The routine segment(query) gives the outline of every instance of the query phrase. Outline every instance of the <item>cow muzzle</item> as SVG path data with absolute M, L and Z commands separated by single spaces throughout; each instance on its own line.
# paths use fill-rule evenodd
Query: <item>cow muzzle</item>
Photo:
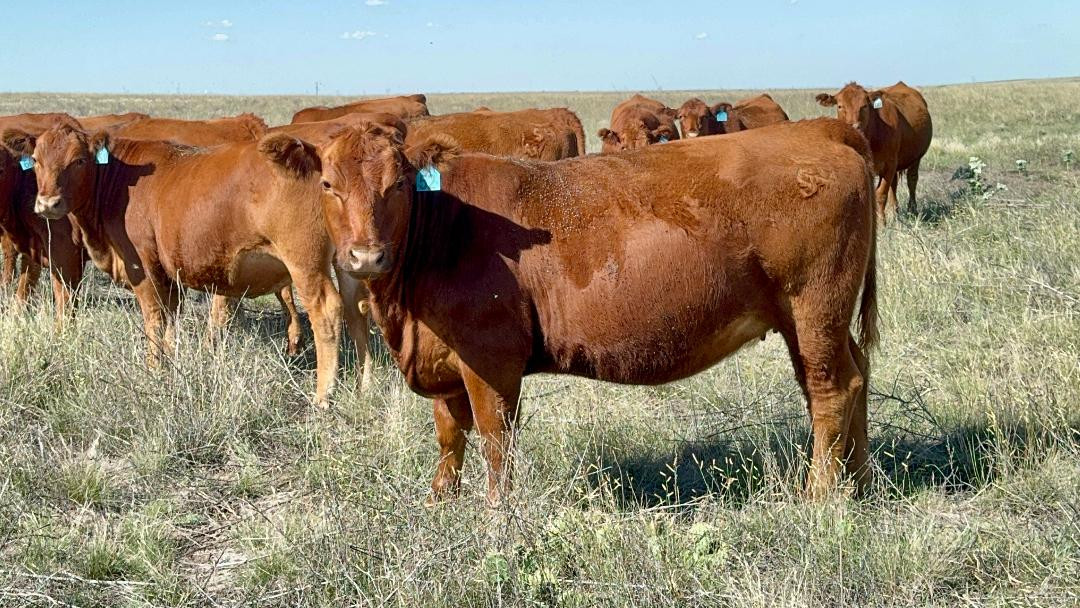
M 390 269 L 392 255 L 382 248 L 353 248 L 349 249 L 342 264 L 343 269 L 353 274 L 368 276 L 382 274 Z
M 686 135 L 689 138 L 693 138 L 698 137 L 699 133 L 698 131 L 688 131 Z
M 50 220 L 56 220 L 62 218 L 68 213 L 67 204 L 59 195 L 48 196 L 38 195 L 35 201 L 34 212 L 40 216 Z

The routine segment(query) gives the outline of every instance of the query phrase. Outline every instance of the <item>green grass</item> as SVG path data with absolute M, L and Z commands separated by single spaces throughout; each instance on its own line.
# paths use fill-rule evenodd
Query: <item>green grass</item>
M 7 293 L 0 297 L 0 606 L 328 606 L 757 606 L 1073 606 L 1080 600 L 1080 170 L 1061 163 L 1065 150 L 1080 150 L 1080 81 L 1061 80 L 927 88 L 935 123 L 935 143 L 924 165 L 919 214 L 903 215 L 882 233 L 879 251 L 883 345 L 873 359 L 870 413 L 876 480 L 867 500 L 808 503 L 798 497 L 808 432 L 805 409 L 781 340 L 774 335 L 693 379 L 662 387 L 624 387 L 549 375 L 526 380 L 516 488 L 508 505 L 495 511 L 484 505 L 482 460 L 470 445 L 463 497 L 431 510 L 423 507 L 437 452 L 429 403 L 411 393 L 385 361 L 374 394 L 358 394 L 351 361 L 332 413 L 313 412 L 306 399 L 314 385 L 311 354 L 292 362 L 280 352 L 285 328 L 273 305 L 256 301 L 218 349 L 203 348 L 206 302 L 193 294 L 182 318 L 178 356 L 163 371 L 145 369 L 139 317 L 130 295 L 93 274 L 75 324 L 57 334 L 47 296 L 23 313 Z M 313 98 L 277 98 L 0 95 L 0 113 L 57 110 L 85 113 L 128 110 L 192 117 L 254 110 L 279 123 Z M 622 93 L 430 95 L 432 111 L 570 105 L 593 134 Z M 1008 186 L 985 201 L 949 178 L 972 155 L 987 161 L 986 182 Z M 775 96 L 794 118 L 820 115 L 811 91 L 779 91 Z M 1027 176 L 1016 171 L 1015 159 L 1029 161 Z M 670 104 L 686 95 L 662 93 Z

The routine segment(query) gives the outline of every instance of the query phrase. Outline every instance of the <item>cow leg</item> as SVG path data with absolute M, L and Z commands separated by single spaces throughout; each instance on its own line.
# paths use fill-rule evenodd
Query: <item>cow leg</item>
M 887 166 L 880 174 L 880 179 L 875 194 L 875 199 L 877 204 L 878 218 L 879 224 L 884 225 L 886 220 L 886 214 L 889 203 L 895 208 L 895 185 L 897 177 L 897 173 L 894 165 Z
M 461 483 L 460 474 L 462 470 L 467 434 L 473 427 L 473 416 L 468 396 L 463 395 L 446 399 L 433 399 L 433 405 L 436 435 L 440 450 L 440 457 L 436 473 L 431 485 L 432 493 L 426 502 L 431 505 L 446 497 L 458 495 Z
M 834 323 L 830 311 L 825 314 L 801 314 L 797 304 L 795 314 L 798 353 L 804 373 L 813 433 L 813 449 L 810 471 L 807 480 L 807 494 L 813 498 L 824 497 L 837 486 L 847 446 L 847 438 L 853 410 L 858 396 L 864 387 L 864 380 L 849 348 L 848 326 Z
M 62 329 L 67 320 L 74 315 L 74 300 L 75 290 L 81 281 L 83 268 L 72 264 L 66 270 L 63 266 L 54 264 L 51 271 L 56 319 L 58 328 Z
M 362 368 L 359 384 L 361 392 L 367 392 L 370 388 L 372 382 L 373 364 L 369 346 L 369 335 L 368 318 L 365 310 L 368 293 L 362 282 L 356 279 L 347 273 L 338 271 L 337 275 L 344 308 L 344 313 L 347 329 L 356 348 L 358 363 Z
M 16 300 L 21 305 L 25 305 L 29 300 L 38 282 L 43 267 L 35 261 L 31 260 L 29 256 L 20 256 L 22 259 L 22 273 L 20 274 L 16 291 Z
M 211 299 L 211 305 L 209 313 L 206 343 L 207 348 L 212 348 L 221 341 L 226 327 L 234 317 L 239 306 L 239 299 L 214 294 Z
M 893 170 L 891 179 L 889 184 L 888 195 L 888 206 L 892 211 L 893 217 L 897 217 L 899 213 L 898 209 L 897 188 L 899 177 L 899 171 Z
M 482 449 L 488 468 L 488 487 L 487 496 L 489 504 L 498 505 L 509 493 L 511 480 L 514 437 L 521 380 L 521 373 L 505 375 L 494 385 L 466 368 L 463 377 L 472 409 L 473 419 L 480 436 Z
M 292 288 L 292 285 L 286 285 L 275 294 L 284 313 L 287 319 L 287 334 L 286 353 L 290 356 L 295 356 L 299 355 L 302 342 L 302 328 L 299 313 L 295 305 Z
M 867 402 L 869 382 L 869 361 L 854 339 L 849 336 L 849 349 L 863 381 L 861 389 L 856 397 L 849 424 L 845 453 L 847 474 L 855 483 L 856 493 L 861 496 L 868 492 L 872 476 L 869 459 Z
M 907 181 L 909 193 L 909 199 L 907 207 L 908 212 L 913 215 L 917 213 L 917 207 L 916 190 L 919 177 L 919 173 L 920 161 L 917 161 L 907 169 Z
M 0 285 L 9 285 L 15 280 L 16 270 L 16 259 L 18 255 L 13 241 L 6 233 L 0 236 L 0 253 L 3 257 L 2 266 L 2 271 L 0 271 Z
M 163 353 L 165 347 L 162 342 L 162 332 L 166 317 L 165 302 L 167 297 L 150 278 L 146 278 L 133 288 L 144 321 L 144 332 L 148 341 L 146 360 L 147 367 L 156 368 L 160 367 Z
M 289 270 L 302 302 L 309 314 L 315 341 L 317 365 L 317 385 L 315 395 L 315 406 L 325 409 L 329 404 L 329 396 L 333 389 L 338 363 L 338 351 L 340 339 L 340 328 L 342 320 L 342 304 L 341 297 L 327 273 L 303 269 L 294 268 L 290 266 Z

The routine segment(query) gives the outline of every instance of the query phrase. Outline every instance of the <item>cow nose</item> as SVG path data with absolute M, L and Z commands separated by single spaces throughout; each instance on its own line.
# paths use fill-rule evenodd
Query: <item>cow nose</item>
M 351 272 L 361 274 L 379 274 L 387 271 L 389 267 L 390 256 L 382 249 L 352 248 L 349 252 L 348 268 Z
M 49 196 L 39 195 L 36 198 L 34 208 L 35 213 L 47 219 L 53 220 L 62 218 L 66 213 L 66 210 L 61 203 L 61 197 L 58 195 Z

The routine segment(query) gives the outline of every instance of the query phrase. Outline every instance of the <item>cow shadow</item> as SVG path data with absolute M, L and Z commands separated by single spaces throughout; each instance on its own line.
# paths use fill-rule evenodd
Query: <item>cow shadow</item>
M 788 424 L 768 431 L 766 438 L 741 436 L 715 437 L 709 440 L 675 443 L 670 450 L 646 453 L 638 451 L 595 450 L 589 456 L 595 464 L 586 478 L 590 488 L 608 493 L 620 509 L 663 508 L 690 512 L 702 497 L 715 498 L 737 507 L 764 493 L 795 493 L 802 487 L 808 467 L 810 436 L 807 425 Z M 1080 421 L 1062 430 L 1023 425 L 964 424 L 933 436 L 888 433 L 870 438 L 875 480 L 871 498 L 901 498 L 931 489 L 947 494 L 973 492 L 992 484 L 1009 468 L 1002 459 L 1036 461 L 1053 446 L 1068 442 L 1062 435 L 1076 437 L 1080 432 Z

